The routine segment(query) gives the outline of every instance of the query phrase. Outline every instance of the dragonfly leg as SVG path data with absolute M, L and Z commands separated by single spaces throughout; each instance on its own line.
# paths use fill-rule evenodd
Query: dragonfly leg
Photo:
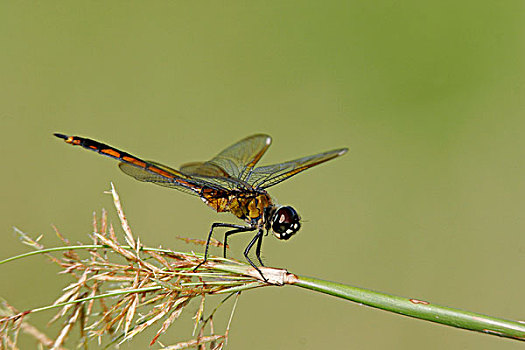
M 258 242 L 257 240 L 256 252 L 256 256 L 262 267 L 263 266 L 265 265 L 263 263 L 260 256 L 261 252 L 262 243 L 263 237 L 263 235 L 259 235 Z
M 250 242 L 246 248 L 244 252 L 244 255 L 247 260 L 251 265 L 253 267 L 257 270 L 262 277 L 265 282 L 269 282 L 268 281 L 261 271 L 253 262 L 249 257 L 249 253 L 254 244 L 260 240 L 262 240 L 263 233 L 263 229 L 259 229 L 259 230 L 252 240 Z M 260 245 L 260 243 L 259 242 L 257 245 L 258 249 Z M 257 256 L 259 260 L 260 262 L 260 257 L 258 256 Z
M 252 227 L 247 227 L 240 225 L 225 223 L 213 223 L 211 227 L 210 231 L 208 235 L 205 248 L 205 252 L 203 261 L 197 265 L 194 269 L 194 271 L 196 270 L 207 261 L 208 256 L 208 252 L 209 246 L 213 232 L 213 230 L 217 227 L 225 227 L 237 229 L 239 230 L 244 229 L 250 228 Z
M 238 233 L 254 231 L 257 228 L 255 227 L 242 227 L 242 228 L 231 230 L 226 232 L 224 238 L 224 255 L 223 253 L 224 258 L 226 258 L 226 254 L 228 237 L 231 235 Z

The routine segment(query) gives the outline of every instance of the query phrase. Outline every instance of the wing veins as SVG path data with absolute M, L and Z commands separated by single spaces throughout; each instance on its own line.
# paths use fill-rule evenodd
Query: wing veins
M 303 171 L 344 154 L 349 150 L 347 148 L 343 148 L 305 157 L 282 163 L 259 167 L 253 170 L 248 179 L 247 182 L 251 184 L 253 187 L 263 189 L 273 186 Z

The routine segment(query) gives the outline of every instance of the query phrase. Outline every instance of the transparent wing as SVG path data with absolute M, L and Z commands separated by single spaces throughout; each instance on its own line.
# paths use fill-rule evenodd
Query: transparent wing
M 119 163 L 119 167 L 121 171 L 137 180 L 175 189 L 179 190 L 183 192 L 195 195 L 200 196 L 203 188 L 209 188 L 220 191 L 223 191 L 225 188 L 216 184 L 198 179 L 194 179 L 176 170 L 156 162 L 148 161 L 146 162 L 154 166 L 147 168 L 138 167 L 129 163 Z
M 217 185 L 229 190 L 238 189 L 252 189 L 251 186 L 235 177 L 231 177 L 225 170 L 218 166 L 207 162 L 203 163 L 196 163 L 185 164 L 181 168 L 194 179 Z
M 211 177 L 211 176 L 218 177 L 228 177 L 230 176 L 225 170 L 218 166 L 209 162 L 191 162 L 193 163 L 188 163 L 181 166 L 181 171 L 187 174 L 202 176 L 206 176 Z
M 255 165 L 267 150 L 271 143 L 271 137 L 263 134 L 257 134 L 248 137 L 232 145 L 221 152 L 215 157 L 207 162 L 191 163 L 181 166 L 180 171 L 191 176 L 195 176 L 222 178 L 231 178 L 239 180 L 237 183 L 242 184 Z
M 255 168 L 246 178 L 246 182 L 256 188 L 264 189 L 277 184 L 287 179 L 292 176 L 297 174 L 314 166 L 335 158 L 344 154 L 349 150 L 347 148 L 343 148 L 297 159 L 283 163 L 259 167 Z

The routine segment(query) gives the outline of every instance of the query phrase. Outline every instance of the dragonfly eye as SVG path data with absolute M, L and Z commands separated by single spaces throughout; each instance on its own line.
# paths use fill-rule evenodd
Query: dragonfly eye
M 296 233 L 300 228 L 300 218 L 296 211 L 292 207 L 288 206 L 283 206 L 276 210 L 273 216 L 272 221 L 272 230 L 277 238 L 286 240 Z

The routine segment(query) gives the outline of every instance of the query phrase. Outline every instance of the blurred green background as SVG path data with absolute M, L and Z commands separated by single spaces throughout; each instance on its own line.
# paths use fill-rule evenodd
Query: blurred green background
M 350 147 L 349 154 L 298 176 L 269 190 L 279 203 L 294 205 L 304 219 L 302 231 L 287 243 L 268 236 L 263 245 L 266 264 L 295 272 L 511 319 L 524 320 L 525 208 L 525 2 L 383 1 L 296 2 L 198 2 L 176 1 L 140 2 L 1 2 L 0 7 L 0 113 L 3 155 L 0 259 L 27 251 L 12 230 L 13 225 L 34 236 L 43 233 L 46 246 L 58 245 L 50 224 L 55 224 L 73 242 L 88 242 L 92 212 L 105 206 L 115 218 L 110 197 L 102 193 L 114 181 L 133 229 L 145 244 L 184 250 L 201 248 L 179 242 L 175 236 L 204 238 L 212 221 L 239 222 L 229 214 L 216 214 L 194 197 L 136 181 L 120 173 L 114 161 L 69 146 L 51 136 L 54 131 L 94 138 L 148 159 L 175 166 L 191 161 L 206 160 L 225 147 L 251 133 L 268 132 L 275 141 L 260 164 L 269 164 L 340 147 Z M 379 349 L 518 349 L 519 343 L 406 318 L 291 287 L 275 287 L 242 294 L 230 331 L 229 349 L 305 349 L 334 348 Z M 22 310 L 47 304 L 71 281 L 40 256 L 1 266 L 0 295 Z M 167 343 L 190 337 L 192 306 L 182 322 L 173 326 L 161 340 Z M 239 258 L 250 236 L 232 238 L 232 256 Z M 30 320 L 43 329 L 52 314 L 36 315 Z M 144 337 L 122 348 L 143 349 L 151 338 Z

